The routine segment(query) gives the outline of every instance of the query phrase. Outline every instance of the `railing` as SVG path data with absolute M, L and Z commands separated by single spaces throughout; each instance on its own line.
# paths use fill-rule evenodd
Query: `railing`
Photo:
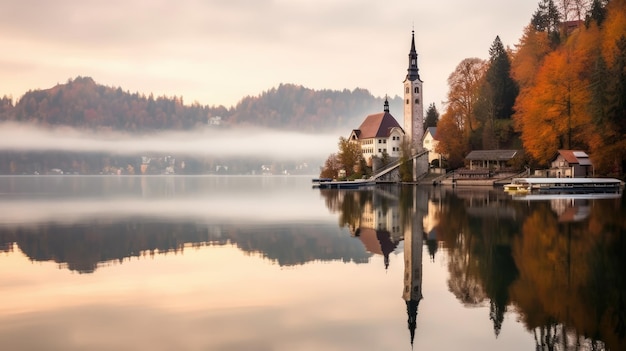
M 383 170 L 373 175 L 368 179 L 370 180 L 376 180 L 399 167 L 404 161 L 402 160 L 398 160 L 386 165 L 386 166 Z M 414 160 L 425 155 L 428 155 L 429 151 L 425 150 L 421 152 L 414 155 L 410 157 L 407 161 L 412 160 Z

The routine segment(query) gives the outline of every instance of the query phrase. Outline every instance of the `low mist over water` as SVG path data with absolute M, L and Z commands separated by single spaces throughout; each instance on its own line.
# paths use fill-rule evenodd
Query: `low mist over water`
M 142 135 L 135 135 L 116 132 L 86 131 L 68 127 L 44 128 L 31 125 L 12 123 L 1 123 L 0 128 L 0 150 L 29 152 L 30 151 L 93 152 L 131 155 L 144 153 L 181 154 L 200 156 L 239 157 L 259 157 L 286 160 L 297 160 L 309 158 L 323 159 L 329 154 L 337 150 L 338 134 L 309 134 L 253 128 L 240 128 L 233 130 L 202 128 L 191 131 L 166 131 Z

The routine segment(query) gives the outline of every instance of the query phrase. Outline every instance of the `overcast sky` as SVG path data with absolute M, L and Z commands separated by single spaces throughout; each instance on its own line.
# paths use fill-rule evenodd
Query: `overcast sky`
M 440 110 L 447 93 L 447 78 L 461 60 L 470 57 L 488 58 L 488 49 L 498 34 L 506 47 L 516 45 L 540 0 L 448 0 L 428 1 L 406 0 L 122 0 L 4 0 L 0 5 L 0 95 L 10 95 L 17 101 L 27 90 L 48 88 L 78 76 L 90 76 L 98 83 L 140 93 L 183 97 L 186 105 L 196 101 L 202 104 L 232 106 L 245 96 L 254 96 L 281 83 L 293 83 L 316 89 L 344 89 L 365 88 L 377 96 L 402 95 L 402 82 L 406 74 L 412 29 L 414 28 L 421 77 L 424 82 L 424 100 L 426 105 L 434 102 Z

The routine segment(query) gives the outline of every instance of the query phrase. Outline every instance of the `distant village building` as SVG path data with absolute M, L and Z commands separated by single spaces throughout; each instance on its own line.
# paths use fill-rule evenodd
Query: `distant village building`
M 222 117 L 220 116 L 212 116 L 208 117 L 208 124 L 212 126 L 220 126 L 222 123 Z
M 401 156 L 401 148 L 405 133 L 395 119 L 389 112 L 389 104 L 386 98 L 384 106 L 384 112 L 367 116 L 359 128 L 352 131 L 349 137 L 349 141 L 356 142 L 360 144 L 363 156 L 368 166 L 372 166 L 372 157 L 383 158 L 385 154 L 390 157 L 397 158 Z
M 557 152 L 551 161 L 551 166 L 548 172 L 550 177 L 587 177 L 593 175 L 593 165 L 588 155 L 584 151 L 578 150 L 558 150 Z

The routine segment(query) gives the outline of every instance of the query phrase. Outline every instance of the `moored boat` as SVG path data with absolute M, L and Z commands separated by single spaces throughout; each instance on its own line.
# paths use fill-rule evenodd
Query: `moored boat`
M 504 186 L 504 190 L 509 190 L 525 189 L 529 192 L 542 193 L 601 193 L 620 192 L 623 186 L 623 181 L 613 178 L 540 178 L 530 177 L 528 178 L 514 178 L 511 183 Z
M 528 185 L 527 184 L 519 183 L 511 183 L 503 186 L 505 191 L 506 191 L 510 193 L 526 193 L 530 190 Z
M 316 182 L 314 181 L 314 187 L 322 189 L 351 189 L 360 188 L 368 186 L 375 185 L 376 183 L 375 181 L 368 179 L 361 179 L 341 181 L 331 180 L 324 179 L 324 180 Z

